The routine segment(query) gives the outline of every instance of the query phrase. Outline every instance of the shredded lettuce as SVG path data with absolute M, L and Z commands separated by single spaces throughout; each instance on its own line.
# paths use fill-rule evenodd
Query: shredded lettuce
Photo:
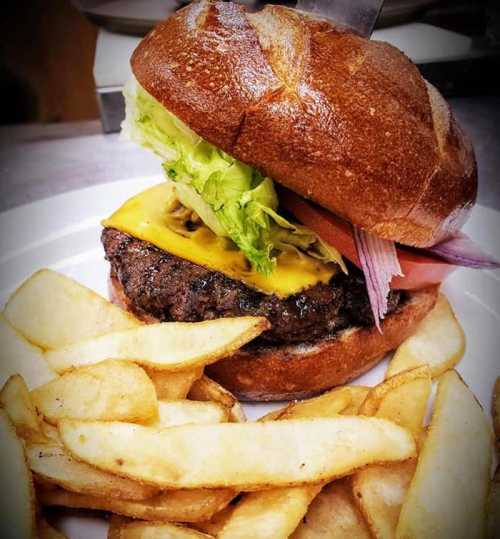
M 200 195 L 189 185 L 178 182 L 175 186 L 175 189 L 179 202 L 184 206 L 193 210 L 208 227 L 218 236 L 228 236 L 227 232 L 220 222 L 210 205 L 206 203 Z
M 327 262 L 337 262 L 345 269 L 340 254 L 333 248 L 322 243 L 316 235 L 303 227 L 293 224 L 278 214 L 278 200 L 272 180 L 251 167 L 237 160 L 200 137 L 147 93 L 134 79 L 126 87 L 124 93 L 126 101 L 126 118 L 122 125 L 122 132 L 124 136 L 153 151 L 162 158 L 165 175 L 175 183 L 178 199 L 185 206 L 195 211 L 202 221 L 218 235 L 229 237 L 241 250 L 256 270 L 268 276 L 275 266 L 277 252 L 293 248 Z

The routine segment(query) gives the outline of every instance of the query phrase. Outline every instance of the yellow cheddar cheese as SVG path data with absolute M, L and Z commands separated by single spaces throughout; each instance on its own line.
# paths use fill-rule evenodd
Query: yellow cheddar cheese
M 188 237 L 177 232 L 168 226 L 168 210 L 175 195 L 174 187 L 170 183 L 164 182 L 146 190 L 129 200 L 111 216 L 103 222 L 103 226 L 114 228 L 150 243 L 163 250 L 202 266 L 222 273 L 231 278 L 241 281 L 250 287 L 269 294 L 275 294 L 283 298 L 319 283 L 327 283 L 336 271 L 336 265 L 332 263 L 326 264 L 312 257 L 293 251 L 281 252 L 277 257 L 277 263 L 273 272 L 268 276 L 264 276 L 253 269 L 244 255 L 230 239 L 217 236 L 207 227 L 203 225 L 193 232 Z

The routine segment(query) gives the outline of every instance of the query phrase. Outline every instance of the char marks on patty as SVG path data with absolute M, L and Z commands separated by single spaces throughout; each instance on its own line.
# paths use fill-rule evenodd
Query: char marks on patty
M 302 292 L 283 299 L 251 289 L 243 283 L 162 250 L 149 243 L 112 228 L 105 228 L 101 236 L 107 260 L 111 263 L 111 275 L 117 278 L 130 302 L 131 308 L 139 318 L 148 315 L 163 321 L 180 321 L 193 322 L 224 317 L 249 315 L 264 316 L 271 322 L 272 328 L 260 337 L 274 343 L 293 343 L 310 341 L 332 334 L 351 326 L 368 326 L 374 323 L 362 273 L 355 266 L 350 266 L 348 276 L 339 271 L 328 284 L 320 283 Z M 392 291 L 389 298 L 389 314 L 396 308 L 402 297 L 400 293 Z

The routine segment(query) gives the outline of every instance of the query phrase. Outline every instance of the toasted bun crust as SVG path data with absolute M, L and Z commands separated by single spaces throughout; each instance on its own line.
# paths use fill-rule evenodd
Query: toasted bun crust
M 241 5 L 225 2 L 202 0 L 181 10 L 154 29 L 140 44 L 132 56 L 132 69 L 139 83 L 162 104 L 204 138 L 240 160 L 258 168 L 275 180 L 362 228 L 384 238 L 419 247 L 432 245 L 461 227 L 477 195 L 477 172 L 473 150 L 439 92 L 425 81 L 414 64 L 401 52 L 389 44 L 365 39 L 341 28 L 281 6 L 268 6 L 258 13 L 247 13 Z
M 433 307 L 437 299 L 438 291 L 437 286 L 410 292 L 408 300 L 382 322 L 382 334 L 375 328 L 351 328 L 330 339 L 324 339 L 311 344 L 264 347 L 253 350 L 240 350 L 235 354 L 212 365 L 206 369 L 207 374 L 232 392 L 241 400 L 256 401 L 288 400 L 305 398 L 350 381 L 368 370 L 381 360 L 388 352 L 394 349 L 415 330 L 416 326 Z M 129 302 L 117 278 L 110 278 L 110 297 L 113 302 L 128 310 Z M 150 323 L 156 321 L 151 316 L 143 321 Z

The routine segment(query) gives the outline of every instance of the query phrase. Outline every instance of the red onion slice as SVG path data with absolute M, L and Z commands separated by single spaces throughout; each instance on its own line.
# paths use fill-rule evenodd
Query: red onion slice
M 454 236 L 435 245 L 425 250 L 453 264 L 470 268 L 479 269 L 491 269 L 500 268 L 500 261 L 492 256 L 486 253 L 464 233 L 460 232 Z
M 390 289 L 390 283 L 393 277 L 397 275 L 403 276 L 400 266 L 394 242 L 385 240 L 354 227 L 354 236 L 358 255 L 365 278 L 368 294 L 372 311 L 376 326 L 381 333 L 380 320 L 384 318 L 387 311 L 387 301 Z

